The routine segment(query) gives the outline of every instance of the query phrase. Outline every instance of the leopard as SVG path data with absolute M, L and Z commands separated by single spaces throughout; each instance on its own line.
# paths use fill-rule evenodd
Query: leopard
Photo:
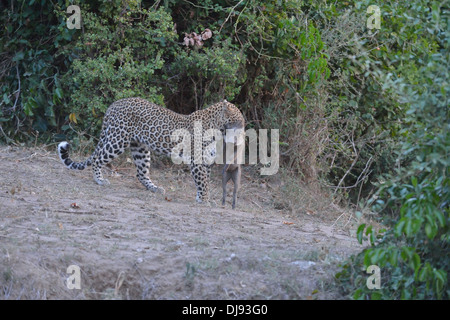
M 151 160 L 151 152 L 171 156 L 175 151 L 180 142 L 172 139 L 172 134 L 178 130 L 183 130 L 194 136 L 196 128 L 194 124 L 200 122 L 202 133 L 210 129 L 218 130 L 222 133 L 230 129 L 243 129 L 245 122 L 242 112 L 233 104 L 226 100 L 216 103 L 187 115 L 178 113 L 148 101 L 142 98 L 125 98 L 112 103 L 107 109 L 104 116 L 99 139 L 94 151 L 86 160 L 78 162 L 71 159 L 69 154 L 70 146 L 69 142 L 65 141 L 60 142 L 57 147 L 57 152 L 61 161 L 68 169 L 83 170 L 88 166 L 92 166 L 94 181 L 100 185 L 109 185 L 109 181 L 103 177 L 101 169 L 129 148 L 137 171 L 137 178 L 147 190 L 164 194 L 165 188 L 155 185 L 149 177 Z M 211 161 L 194 161 L 195 157 L 191 157 L 190 170 L 196 189 L 196 202 L 209 202 L 209 183 L 212 165 Z M 215 145 L 210 142 L 216 138 L 214 137 L 202 143 L 202 148 Z M 215 154 L 215 146 L 210 151 L 213 158 Z M 178 157 L 184 157 L 181 152 Z

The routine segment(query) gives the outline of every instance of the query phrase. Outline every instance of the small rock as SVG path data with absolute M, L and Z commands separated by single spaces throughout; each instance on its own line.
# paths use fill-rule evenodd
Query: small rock
M 236 258 L 236 254 L 234 253 L 233 253 L 229 256 L 231 257 L 226 258 L 226 261 L 231 261 L 235 259 Z

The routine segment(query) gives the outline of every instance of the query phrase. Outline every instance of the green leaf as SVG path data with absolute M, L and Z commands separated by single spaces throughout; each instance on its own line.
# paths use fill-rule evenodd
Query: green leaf
M 402 234 L 403 233 L 403 229 L 406 223 L 406 218 L 401 218 L 399 222 L 395 225 L 394 232 L 394 233 L 396 237 L 400 237 Z
M 412 235 L 413 225 L 413 220 L 411 219 L 407 219 L 406 221 L 405 228 L 405 233 L 407 237 L 408 235 L 408 237 Z
M 357 232 L 357 239 L 360 244 L 362 244 L 363 236 L 363 232 L 366 225 L 367 224 L 362 224 L 358 227 Z
M 437 269 L 433 270 L 433 274 L 435 278 L 435 284 L 437 293 L 439 294 L 439 293 L 443 288 L 447 280 L 446 272 L 442 270 L 435 270 Z
M 445 217 L 444 215 L 440 210 L 436 209 L 434 211 L 434 215 L 437 219 L 439 222 L 440 227 L 444 227 L 446 224 Z
M 13 58 L 12 60 L 13 62 L 17 62 L 24 59 L 24 55 L 25 55 L 24 51 L 19 51 L 21 52 L 17 52 Z
M 369 225 L 366 230 L 365 234 L 368 235 L 372 233 L 372 230 L 373 226 L 371 225 Z
M 404 261 L 406 262 L 411 258 L 412 254 L 412 249 L 408 247 L 403 247 L 401 252 L 401 256 L 403 260 Z
M 425 232 L 426 234 L 429 239 L 433 239 L 436 235 L 437 234 L 437 230 L 432 224 L 428 223 L 426 223 L 425 228 Z
M 58 98 L 61 99 L 63 98 L 63 93 L 62 89 L 58 87 L 58 88 L 55 89 L 55 93 Z
M 24 105 L 24 113 L 28 116 L 33 116 L 34 114 L 32 110 L 33 109 L 30 104 L 31 103 L 27 102 Z
M 373 231 L 370 235 L 370 237 L 369 237 L 371 245 L 374 246 L 375 244 L 375 239 L 376 241 L 375 237 L 375 233 Z
M 398 251 L 396 250 L 391 250 L 390 256 L 389 259 L 390 264 L 395 267 L 398 265 Z
M 424 282 L 426 281 L 430 270 L 429 264 L 425 264 L 425 266 L 421 268 L 418 274 L 418 280 Z
M 376 291 L 372 293 L 371 296 L 371 300 L 381 300 L 382 298 L 382 294 L 379 292 Z
M 354 293 L 353 295 L 353 299 L 356 300 L 364 300 L 364 294 L 362 290 L 361 289 L 357 289 Z
M 29 98 L 25 104 L 24 105 L 24 111 L 27 116 L 33 116 L 34 114 L 33 109 L 36 109 L 38 106 L 36 100 L 33 98 Z
M 11 101 L 6 93 L 4 93 L 3 96 L 3 101 L 5 104 L 9 104 Z
M 418 254 L 416 253 L 415 252 L 412 256 L 412 261 L 413 267 L 416 273 L 417 272 L 418 272 L 421 265 L 421 260 Z
M 369 266 L 372 264 L 371 259 L 372 254 L 372 250 L 368 249 L 370 250 L 366 250 L 366 252 L 364 256 L 364 266 L 368 267 Z

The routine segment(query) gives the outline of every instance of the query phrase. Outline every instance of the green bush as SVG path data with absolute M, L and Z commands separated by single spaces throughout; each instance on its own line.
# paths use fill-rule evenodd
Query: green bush
M 110 11 L 105 9 L 97 13 L 90 12 L 91 8 L 85 7 L 83 11 L 83 21 L 84 31 L 80 36 L 75 44 L 65 49 L 64 53 L 73 57 L 74 61 L 69 72 L 65 74 L 63 79 L 66 92 L 71 92 L 65 109 L 69 120 L 77 124 L 77 129 L 91 135 L 98 136 L 104 114 L 107 108 L 112 102 L 124 98 L 138 96 L 164 106 L 164 100 L 161 92 L 162 70 L 165 64 L 165 57 L 175 50 L 171 47 L 176 45 L 176 37 L 170 15 L 162 9 L 151 11 L 139 8 L 126 8 L 113 16 L 114 23 L 109 23 Z M 61 129 L 68 129 L 67 125 Z
M 388 73 L 379 73 L 384 87 L 395 92 L 405 111 L 404 124 L 399 132 L 401 147 L 396 160 L 398 164 L 393 173 L 385 175 L 383 183 L 379 184 L 375 196 L 369 201 L 375 211 L 383 214 L 382 221 L 387 227 L 383 232 L 376 233 L 371 226 L 361 225 L 358 230 L 358 238 L 361 242 L 367 235 L 372 245 L 350 260 L 344 267 L 338 278 L 344 288 L 356 299 L 449 299 L 448 276 L 450 265 L 449 248 L 450 240 L 449 227 L 450 181 L 449 177 L 450 127 L 448 120 L 449 92 L 449 62 L 450 54 L 448 24 L 448 16 L 444 15 L 446 9 L 435 1 L 430 7 L 424 2 L 417 2 L 410 5 L 403 15 L 403 20 L 395 18 L 396 23 L 403 25 L 403 29 L 421 33 L 427 37 L 419 42 L 430 42 L 425 50 L 420 50 L 416 53 L 421 58 L 416 60 L 415 68 L 403 70 L 404 76 L 394 76 Z M 362 272 L 370 265 L 377 265 L 383 270 L 381 290 L 369 290 L 364 283 L 367 276 Z M 408 36 L 402 35 L 402 41 Z
M 195 110 L 201 109 L 203 106 L 211 104 L 224 99 L 233 100 L 240 90 L 240 85 L 246 80 L 245 73 L 242 64 L 244 60 L 242 51 L 237 50 L 235 46 L 231 45 L 229 40 L 223 41 L 216 41 L 210 47 L 207 43 L 200 49 L 189 47 L 185 47 L 178 52 L 170 68 L 173 76 L 177 78 L 176 83 L 176 91 L 183 96 L 179 98 L 189 101 L 181 101 L 181 105 L 191 103 Z
M 320 144 L 327 133 L 326 125 L 323 117 L 327 99 L 323 87 L 330 75 L 320 31 L 313 20 L 309 20 L 299 8 L 298 1 L 251 1 L 232 8 L 236 11 L 230 13 L 230 21 L 221 29 L 227 31 L 224 36 L 233 37 L 235 45 L 239 45 L 245 56 L 245 69 L 240 72 L 246 77 L 236 97 L 236 102 L 246 113 L 251 127 L 274 128 L 280 129 L 280 151 L 282 155 L 281 163 L 291 170 L 298 172 L 308 181 L 316 181 L 319 173 L 317 159 L 318 155 L 323 149 Z
M 60 126 L 59 117 L 61 113 L 61 106 L 63 95 L 61 80 L 61 74 L 67 71 L 66 62 L 56 55 L 59 47 L 68 43 L 73 39 L 74 30 L 70 30 L 65 27 L 65 21 L 59 19 L 53 12 L 64 5 L 65 1 L 59 0 L 52 3 L 46 2 L 42 5 L 38 2 L 21 0 L 22 1 L 9 1 L 0 3 L 0 18 L 3 23 L 2 35 L 0 39 L 0 50 L 1 54 L 0 75 L 1 86 L 0 91 L 0 139 L 6 142 L 34 139 L 40 134 L 44 141 L 51 141 L 50 132 Z

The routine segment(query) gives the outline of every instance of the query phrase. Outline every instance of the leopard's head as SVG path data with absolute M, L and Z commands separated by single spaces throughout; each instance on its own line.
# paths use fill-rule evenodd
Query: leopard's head
M 223 135 L 224 135 L 225 143 L 234 143 L 239 146 L 244 141 L 245 137 L 245 121 L 244 117 L 240 111 L 235 105 L 230 103 L 225 100 L 222 107 L 222 117 L 223 125 L 221 130 Z
M 221 127 L 226 130 L 227 129 L 244 129 L 245 125 L 245 120 L 243 115 L 239 109 L 233 104 L 228 102 L 229 101 L 224 100 L 222 103 L 222 112 L 221 116 L 222 120 L 222 125 Z

